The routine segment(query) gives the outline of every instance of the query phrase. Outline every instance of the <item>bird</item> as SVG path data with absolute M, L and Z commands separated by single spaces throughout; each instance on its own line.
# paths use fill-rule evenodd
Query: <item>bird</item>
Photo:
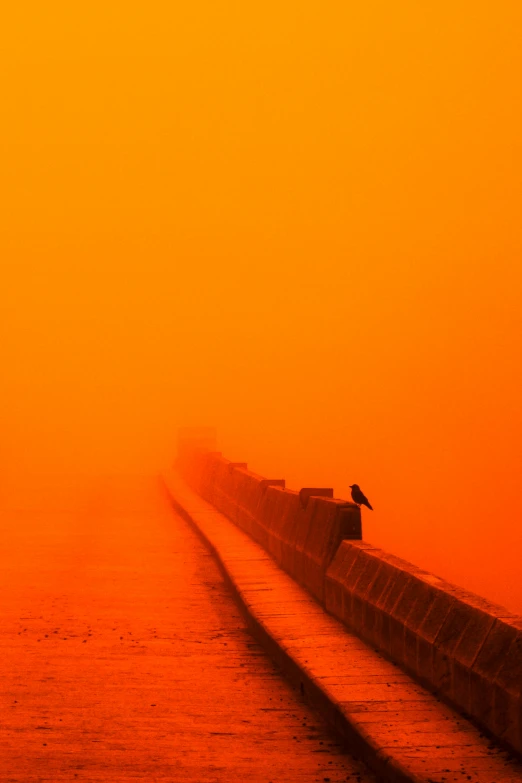
M 363 505 L 367 506 L 370 510 L 374 510 L 373 509 L 368 500 L 361 490 L 357 484 L 352 484 L 354 485 L 349 485 L 351 490 L 351 496 L 354 502 L 358 505 Z

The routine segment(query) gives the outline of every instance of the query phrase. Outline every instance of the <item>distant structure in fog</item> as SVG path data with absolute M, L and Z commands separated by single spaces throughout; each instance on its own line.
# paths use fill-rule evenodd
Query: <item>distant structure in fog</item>
M 354 502 L 359 505 L 363 505 L 367 506 L 370 510 L 374 510 L 373 509 L 368 500 L 361 490 L 357 484 L 349 485 L 351 489 L 351 496 Z

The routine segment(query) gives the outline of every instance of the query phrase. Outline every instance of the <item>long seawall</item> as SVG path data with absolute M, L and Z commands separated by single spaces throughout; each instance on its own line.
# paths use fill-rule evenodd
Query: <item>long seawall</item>
M 287 489 L 283 479 L 269 479 L 251 472 L 245 463 L 231 463 L 202 440 L 180 437 L 177 468 L 189 485 L 266 549 L 280 566 L 319 601 L 327 611 L 431 690 L 471 718 L 518 754 L 522 753 L 522 617 L 439 578 L 362 540 L 360 509 L 355 504 L 334 498 L 331 488 L 308 488 L 298 492 Z

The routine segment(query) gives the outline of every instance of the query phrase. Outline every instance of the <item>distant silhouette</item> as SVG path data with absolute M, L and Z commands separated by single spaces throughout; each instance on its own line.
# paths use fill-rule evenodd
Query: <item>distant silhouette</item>
M 374 510 L 373 509 L 368 500 L 361 490 L 357 484 L 352 484 L 354 485 L 349 485 L 351 489 L 351 496 L 354 502 L 359 505 L 363 505 L 367 506 L 370 510 Z

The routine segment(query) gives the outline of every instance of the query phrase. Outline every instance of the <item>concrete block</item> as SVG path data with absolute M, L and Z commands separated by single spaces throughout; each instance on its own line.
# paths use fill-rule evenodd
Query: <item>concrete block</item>
M 415 585 L 415 598 L 408 614 L 404 619 L 405 632 L 404 635 L 404 664 L 407 670 L 414 674 L 417 674 L 418 658 L 418 630 L 424 620 L 429 612 L 435 600 L 435 591 L 428 585 L 417 579 L 411 583 Z
M 496 620 L 491 615 L 479 609 L 463 604 L 466 609 L 468 620 L 464 633 L 458 642 L 453 652 L 452 659 L 452 681 L 450 698 L 464 709 L 467 713 L 471 713 L 471 669 L 481 650 Z
M 258 497 L 254 512 L 258 523 L 270 529 L 274 515 L 276 514 L 276 499 L 272 487 L 267 487 L 265 491 L 261 492 Z M 279 491 L 275 494 L 279 496 Z
M 470 703 L 469 708 L 470 714 L 492 730 L 495 724 L 494 707 L 495 681 L 506 659 L 508 651 L 519 632 L 519 623 L 496 619 L 493 624 L 471 668 L 470 675 Z
M 454 603 L 454 598 L 441 591 L 437 591 L 434 600 L 431 604 L 428 611 L 423 620 L 418 627 L 418 634 L 432 645 L 434 643 L 447 618 Z
M 281 563 L 281 543 L 280 528 L 284 510 L 284 502 L 285 494 L 280 492 L 275 494 L 270 495 L 270 504 L 267 506 L 261 505 L 260 501 L 261 495 L 265 495 L 269 488 L 276 487 L 281 490 L 285 490 L 285 480 L 281 479 L 266 479 L 260 478 L 258 496 L 259 499 L 258 504 L 259 512 L 262 508 L 264 513 L 257 513 L 256 516 L 257 523 L 264 529 L 260 536 L 260 540 L 267 549 L 275 558 L 278 563 Z M 269 515 L 264 514 L 267 509 L 271 509 Z
M 434 649 L 432 643 L 417 635 L 416 656 L 417 654 L 416 666 L 414 672 L 421 682 L 422 682 L 428 686 L 434 688 L 432 684 L 433 680 L 433 655 Z
M 438 633 L 434 643 L 433 666 L 433 683 L 436 688 L 446 695 L 451 698 L 452 694 L 452 671 L 456 648 L 466 632 L 470 619 L 470 612 L 469 607 L 457 600 L 454 600 L 449 612 Z
M 371 629 L 365 638 L 373 644 L 389 654 L 390 648 L 391 629 L 390 624 L 390 614 L 385 610 L 385 606 L 391 593 L 396 589 L 397 569 L 382 558 L 380 551 L 376 551 L 376 556 L 380 563 L 380 566 L 374 580 L 368 589 L 367 598 L 368 602 L 374 607 L 375 612 Z
M 253 537 L 270 552 L 271 535 L 271 531 L 281 514 L 281 501 L 284 491 L 278 487 L 273 487 L 269 485 L 265 487 L 259 486 L 258 491 L 258 500 L 252 518 L 252 523 Z
M 229 461 L 222 458 L 214 460 L 209 456 L 202 470 L 203 483 L 208 496 L 204 497 L 215 506 L 220 511 L 228 516 L 231 512 L 228 506 L 227 499 L 224 490 L 224 476 L 228 474 L 228 467 Z
M 278 563 L 281 564 L 281 526 L 284 513 L 285 494 L 282 487 L 268 485 L 261 488 L 261 495 L 259 501 L 258 510 L 256 516 L 258 523 L 265 529 L 267 542 L 266 548 Z
M 254 479 L 254 476 L 247 471 L 238 470 L 234 472 L 234 490 L 236 502 L 235 521 L 245 532 L 250 532 L 252 521 L 252 507 L 257 503 L 257 492 L 259 488 L 259 482 Z
M 330 595 L 328 602 L 332 609 L 336 604 L 335 614 L 351 628 L 355 630 L 372 644 L 376 644 L 376 631 L 381 613 L 372 603 L 365 598 L 372 586 L 381 568 L 381 562 L 373 553 L 380 551 L 362 541 L 349 541 L 343 540 L 335 560 L 336 566 L 335 570 L 328 569 L 327 576 Z
M 276 486 L 285 489 L 286 485 L 286 481 L 283 479 L 260 479 L 260 483 L 262 488 L 266 488 L 269 486 Z
M 405 655 L 405 624 L 398 620 L 392 615 L 389 616 L 389 626 L 390 630 L 389 635 L 390 639 L 389 644 L 389 649 L 388 653 L 393 660 L 403 664 Z
M 360 550 L 359 561 L 362 567 L 359 572 L 359 576 L 355 579 L 350 573 L 350 582 L 352 586 L 353 593 L 366 601 L 374 581 L 381 567 L 381 560 L 375 556 L 373 552 L 366 550 Z
M 415 602 L 415 592 L 417 585 L 417 581 L 412 574 L 406 573 L 401 571 L 395 578 L 396 583 L 387 596 L 384 607 L 390 616 L 389 622 L 390 632 L 390 640 L 389 653 L 395 661 L 403 663 L 405 658 L 406 632 L 406 619 L 410 612 Z
M 373 605 L 367 601 L 363 604 L 363 618 L 364 638 L 372 646 L 377 647 L 377 630 L 379 626 L 379 621 L 380 611 Z
M 347 575 L 357 555 L 348 542 L 343 541 L 333 559 L 326 572 L 325 585 L 325 597 L 324 595 L 325 606 L 329 612 L 342 621 L 346 622 L 344 614 L 344 595 L 346 590 L 344 580 Z
M 493 734 L 508 744 L 520 753 L 521 747 L 521 710 L 520 699 L 510 693 L 496 683 L 493 686 L 493 699 L 492 703 L 493 707 L 490 717 L 490 723 L 489 727 Z
M 216 503 L 222 512 L 232 521 L 237 522 L 238 516 L 238 509 L 240 502 L 240 482 L 241 474 L 233 467 L 235 463 L 229 463 L 221 466 L 216 473 L 215 482 Z
M 365 602 L 364 596 L 368 588 L 368 585 L 372 580 L 378 570 L 379 562 L 366 550 L 358 549 L 356 558 L 353 562 L 349 572 L 343 580 L 345 591 L 345 606 L 344 610 L 352 628 L 358 633 L 364 634 L 363 619 L 363 609 Z
M 405 624 L 412 632 L 416 633 L 426 618 L 437 596 L 437 592 L 428 585 L 419 580 L 415 580 L 415 588 L 414 599 L 409 612 L 404 619 Z
M 317 497 L 311 497 L 305 510 L 305 516 L 310 509 L 309 523 L 306 536 L 303 540 L 302 551 L 302 571 L 300 575 L 301 581 L 319 601 L 324 602 L 324 581 L 326 570 L 340 542 L 335 542 L 336 505 L 334 500 Z
M 412 577 L 410 573 L 395 568 L 395 573 L 390 588 L 385 595 L 382 609 L 385 616 L 387 616 L 387 644 L 385 650 L 393 659 L 402 662 L 404 653 L 404 623 L 397 619 L 395 615 L 398 606 L 403 596 L 407 595 L 412 579 Z
M 357 561 L 360 552 L 363 551 L 358 542 L 355 542 L 344 540 L 340 543 L 339 550 L 344 551 L 346 555 L 343 560 L 344 573 L 339 576 L 344 586 L 349 586 L 353 581 L 351 575 L 351 571 Z
M 267 487 L 266 494 L 271 496 L 270 516 L 267 520 L 268 530 L 269 550 L 279 564 L 286 569 L 291 568 L 293 561 L 293 551 L 298 501 L 298 497 L 295 492 L 287 491 L 281 487 L 275 485 Z
M 296 544 L 298 533 L 301 527 L 303 513 L 299 503 L 298 493 L 287 491 L 285 501 L 284 516 L 282 522 L 281 536 L 282 544 L 282 563 L 284 568 L 291 574 L 296 574 Z
M 496 678 L 497 683 L 508 690 L 515 695 L 520 695 L 522 691 L 522 618 L 511 624 L 516 630 L 516 634 L 508 650 L 505 658 Z
M 495 680 L 505 662 L 508 652 L 518 636 L 522 627 L 522 623 L 515 621 L 497 619 L 492 626 L 489 633 L 482 646 L 480 651 L 475 660 L 472 667 L 474 672 L 493 681 Z
M 300 509 L 296 515 L 297 523 L 295 531 L 293 554 L 292 574 L 300 584 L 307 586 L 306 582 L 307 568 L 307 557 L 305 552 L 307 539 L 312 529 L 314 522 L 314 517 L 316 510 L 317 498 L 312 498 L 305 509 Z
M 324 497 L 333 498 L 333 488 L 310 488 L 302 488 L 299 492 L 299 496 L 300 504 L 305 509 L 308 503 L 308 499 L 313 496 L 319 496 Z
M 390 588 L 386 594 L 382 608 L 386 612 L 391 615 L 392 615 L 396 606 L 404 592 L 411 578 L 410 574 L 395 568 L 394 576 Z
M 356 569 L 359 569 L 359 574 L 351 589 L 351 608 L 353 628 L 364 638 L 368 638 L 367 618 L 367 614 L 365 610 L 368 605 L 367 595 L 373 582 L 376 577 L 381 565 L 380 560 L 368 552 L 361 551 L 357 562 L 352 570 L 352 575 Z
M 434 599 L 430 606 L 426 615 L 418 627 L 417 634 L 417 661 L 416 672 L 420 679 L 430 684 L 435 688 L 434 673 L 434 642 L 447 617 L 454 602 L 454 598 L 441 591 L 437 591 Z
M 260 521 L 259 512 L 261 498 L 263 493 L 262 478 L 256 474 L 242 470 L 237 470 L 236 473 L 238 484 L 238 500 L 236 514 L 237 523 L 256 540 L 260 540 L 261 534 L 259 529 L 262 525 Z
M 201 488 L 199 491 L 208 502 L 214 503 L 215 492 L 218 476 L 223 469 L 227 462 L 219 452 L 208 452 L 198 456 L 193 466 L 196 484 Z
M 379 569 L 373 581 L 369 587 L 366 597 L 368 602 L 372 605 L 377 606 L 382 606 L 382 600 L 385 593 L 389 587 L 390 580 L 393 578 L 393 569 L 390 568 L 389 564 L 385 563 L 379 558 Z
M 389 656 L 391 652 L 391 636 L 390 615 L 382 610 L 379 610 L 377 628 L 378 642 L 377 647 Z
M 522 714 L 522 629 L 518 629 L 508 649 L 494 682 L 494 697 L 493 732 L 504 739 L 518 750 L 522 750 L 521 740 L 522 728 L 521 720 Z
M 362 540 L 362 533 L 361 510 L 356 504 L 346 504 L 338 508 L 338 519 L 340 527 L 339 538 L 343 540 Z

